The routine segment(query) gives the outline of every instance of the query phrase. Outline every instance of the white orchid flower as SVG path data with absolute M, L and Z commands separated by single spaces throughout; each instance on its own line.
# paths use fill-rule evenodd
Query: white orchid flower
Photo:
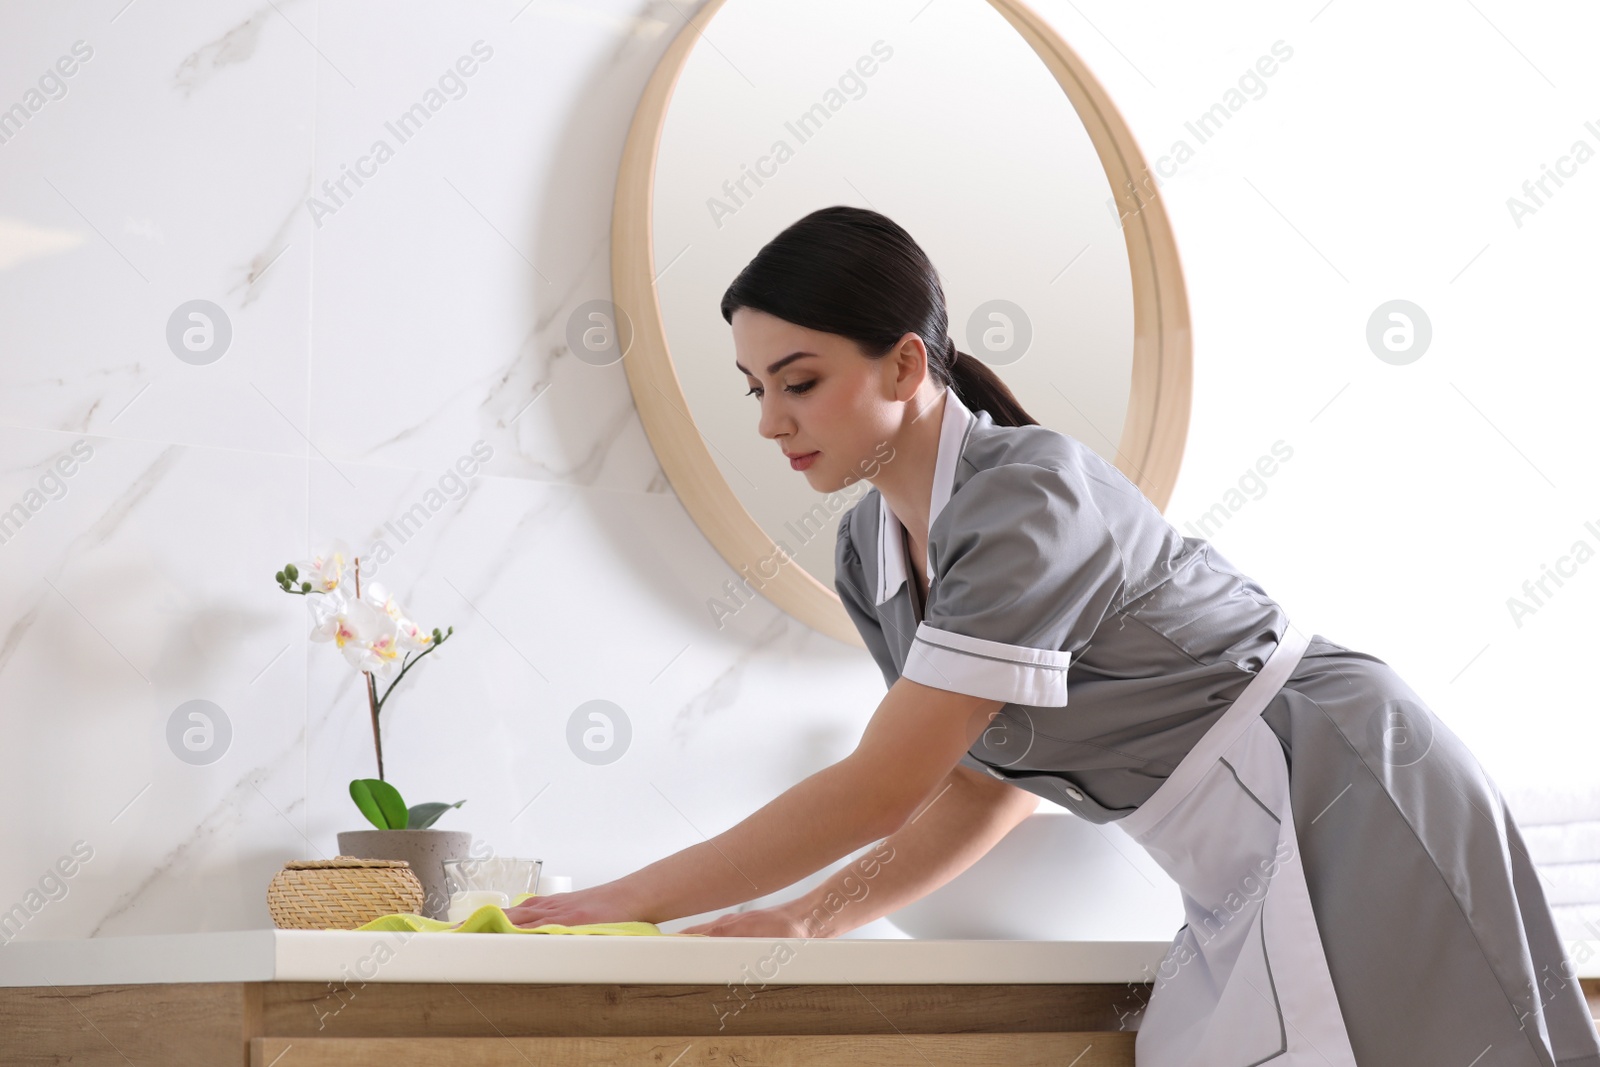
M 313 640 L 326 641 L 334 638 L 338 632 L 340 619 L 345 612 L 348 600 L 343 591 L 336 589 L 325 596 L 306 599 L 316 622 L 310 635 Z
M 433 645 L 434 641 L 431 633 L 424 630 L 408 618 L 385 586 L 378 582 L 371 582 L 363 589 L 363 599 L 385 613 L 394 623 L 397 631 L 399 647 L 405 651 L 424 651 Z
M 398 667 L 401 655 L 399 630 L 394 620 L 384 611 L 363 599 L 355 600 L 334 592 L 312 604 L 318 620 L 310 635 L 313 640 L 333 640 L 347 660 L 358 670 L 386 677 Z
M 347 544 L 342 539 L 334 539 L 328 548 L 306 560 L 296 561 L 300 581 L 311 583 L 313 590 L 330 593 L 339 588 L 345 572 L 352 558 Z

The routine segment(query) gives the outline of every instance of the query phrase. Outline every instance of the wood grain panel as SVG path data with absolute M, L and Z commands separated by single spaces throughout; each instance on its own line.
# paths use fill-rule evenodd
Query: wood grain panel
M 1124 1015 L 1137 1009 L 1149 997 L 1148 983 L 963 985 L 845 984 L 786 985 L 734 991 L 725 985 L 642 984 L 360 983 L 269 983 L 263 990 L 261 1035 L 323 1037 L 416 1036 L 580 1036 L 957 1033 L 1117 1030 Z
M 77 1067 L 126 1067 L 130 1064 L 166 1067 L 211 1067 L 246 1064 L 247 993 L 242 983 L 194 983 L 182 984 L 20 987 L 0 989 L 0 1063 L 8 1067 L 71 1064 Z
M 348 1067 L 377 1063 L 385 1067 L 580 1067 L 736 1067 L 755 1063 L 770 1067 L 934 1067 L 1132 1067 L 1133 1033 L 1017 1033 L 976 1035 L 964 1034 L 812 1036 L 567 1038 L 256 1038 L 252 1043 L 251 1067 Z

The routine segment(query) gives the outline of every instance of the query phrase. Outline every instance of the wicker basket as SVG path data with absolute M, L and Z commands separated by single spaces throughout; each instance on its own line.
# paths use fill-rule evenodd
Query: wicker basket
M 268 910 L 276 927 L 286 929 L 327 929 L 350 930 L 387 914 L 420 913 L 425 897 L 421 883 L 406 861 L 364 859 L 342 855 L 330 860 L 291 860 L 272 878 L 267 891 Z

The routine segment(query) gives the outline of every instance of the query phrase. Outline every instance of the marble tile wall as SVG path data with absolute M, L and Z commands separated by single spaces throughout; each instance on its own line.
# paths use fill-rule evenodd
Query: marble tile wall
M 8 811 L 0 900 L 21 899 L 76 842 L 90 857 L 18 936 L 57 937 L 269 926 L 264 886 L 286 859 L 333 856 L 337 831 L 366 826 L 345 792 L 349 779 L 376 773 L 364 691 L 333 646 L 311 643 L 308 605 L 277 590 L 272 572 L 335 538 L 390 546 L 380 577 L 419 623 L 456 633 L 404 680 L 384 712 L 386 774 L 414 801 L 468 799 L 437 825 L 468 829 L 503 854 L 537 856 L 580 886 L 607 880 L 725 829 L 796 781 L 849 752 L 883 685 L 871 660 L 758 602 L 718 629 L 703 605 L 732 574 L 680 506 L 644 438 L 621 366 L 594 368 L 565 351 L 564 314 L 609 289 L 610 183 L 633 104 L 677 17 L 670 4 L 610 10 L 573 3 L 418 5 L 305 1 L 119 4 L 0 11 L 0 65 L 17 100 L 46 72 L 74 67 L 62 90 L 0 144 L 1 499 L 28 514 L 0 545 L 0 774 Z M 575 760 L 565 740 L 570 712 L 596 698 L 616 703 L 633 724 L 628 757 L 605 767 Z M 212 763 L 186 764 L 168 746 L 168 720 L 193 699 L 214 703 L 231 733 Z M 168 344 L 169 318 L 196 299 L 216 305 L 232 336 L 218 356 L 187 363 Z M 404 143 L 387 128 L 465 56 L 476 61 L 461 90 Z M 382 137 L 397 149 L 351 196 L 325 192 Z M 473 477 L 453 478 L 458 460 L 477 455 Z

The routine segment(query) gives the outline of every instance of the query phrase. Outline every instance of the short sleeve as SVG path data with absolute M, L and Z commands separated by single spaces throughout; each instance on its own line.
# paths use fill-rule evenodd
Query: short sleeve
M 1083 648 L 1123 593 L 1125 570 L 1122 555 L 1100 510 L 1071 472 L 1019 462 L 981 470 L 966 481 L 941 510 L 930 532 L 933 578 L 929 601 L 907 657 L 903 675 L 928 686 L 1029 706 L 1066 706 L 1067 674 L 1072 656 Z
M 835 589 L 883 675 L 886 687 L 891 687 L 900 676 L 881 625 L 865 592 L 867 588 L 864 568 L 849 532 L 849 514 L 839 524 L 835 557 Z M 961 756 L 958 763 L 973 770 L 992 773 L 988 765 L 974 757 L 969 751 Z

